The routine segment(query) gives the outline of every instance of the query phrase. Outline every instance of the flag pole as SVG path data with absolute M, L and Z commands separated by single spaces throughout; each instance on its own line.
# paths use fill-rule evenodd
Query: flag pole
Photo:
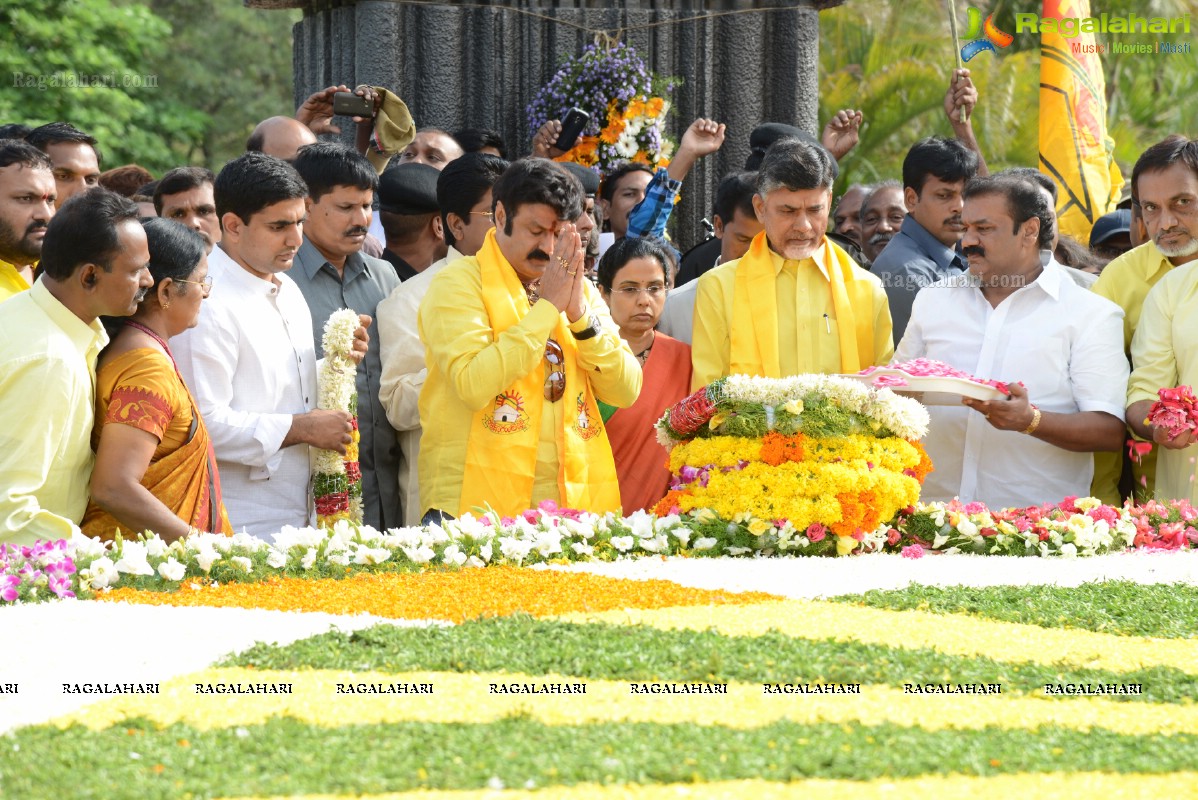
M 949 15 L 950 26 L 956 60 L 957 69 L 963 69 L 963 62 L 961 56 L 961 46 L 959 37 L 957 19 L 955 7 L 955 0 L 948 0 L 950 14 Z M 968 122 L 968 110 L 962 106 L 960 116 L 962 122 Z

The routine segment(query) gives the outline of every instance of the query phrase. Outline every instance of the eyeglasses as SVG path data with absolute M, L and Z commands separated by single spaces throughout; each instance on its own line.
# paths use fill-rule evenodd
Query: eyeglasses
M 472 215 L 479 215 L 484 216 L 493 221 L 494 215 L 493 211 L 470 211 L 469 214 Z
M 211 275 L 205 276 L 204 281 L 193 281 L 180 279 L 176 279 L 175 282 L 180 283 L 197 285 L 202 287 L 201 291 L 204 297 L 208 297 L 213 285 L 213 279 Z
M 629 300 L 635 300 L 643 292 L 647 294 L 651 299 L 656 300 L 665 296 L 667 291 L 666 286 L 661 284 L 655 284 L 647 287 L 625 286 L 613 290 Z
M 565 392 L 564 353 L 560 344 L 551 338 L 546 341 L 545 359 L 551 368 L 544 385 L 544 398 L 551 402 L 556 402 L 562 398 Z

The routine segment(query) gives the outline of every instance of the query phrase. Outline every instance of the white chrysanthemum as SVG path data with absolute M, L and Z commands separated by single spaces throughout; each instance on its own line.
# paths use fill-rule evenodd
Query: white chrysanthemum
M 348 358 L 353 349 L 354 335 L 360 323 L 358 315 L 353 309 L 342 309 L 331 314 L 325 324 L 322 339 L 322 347 L 326 358 L 333 357 Z

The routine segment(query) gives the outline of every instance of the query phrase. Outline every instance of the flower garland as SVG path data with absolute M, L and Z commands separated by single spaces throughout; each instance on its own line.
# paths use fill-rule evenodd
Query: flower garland
M 362 521 L 361 482 L 358 447 L 360 439 L 357 416 L 356 362 L 351 358 L 355 333 L 360 324 L 356 311 L 343 309 L 332 314 L 326 322 L 322 340 L 324 355 L 318 378 L 319 389 L 318 408 L 347 411 L 351 417 L 351 441 L 344 456 L 329 450 L 315 450 L 313 478 L 317 526 L 326 527 L 342 520 Z
M 674 78 L 656 78 L 631 46 L 620 42 L 608 48 L 596 44 L 588 45 L 579 56 L 568 58 L 536 95 L 527 108 L 529 127 L 534 132 L 550 119 L 563 119 L 571 108 L 578 107 L 591 116 L 576 145 L 559 160 L 576 162 L 605 174 L 622 162 L 631 161 L 659 168 L 667 165 L 675 145 L 665 135 L 665 120 L 671 106 L 665 96 L 680 83 Z
M 229 537 L 202 532 L 168 544 L 154 533 L 135 540 L 103 541 L 82 536 L 20 548 L 5 546 L 0 557 L 0 600 L 7 603 L 76 596 L 87 597 L 114 587 L 174 591 L 184 587 L 256 582 L 278 577 L 337 578 L 360 573 L 617 560 L 624 557 L 816 556 L 845 554 L 840 538 L 819 522 L 801 530 L 788 520 L 768 519 L 741 512 L 726 520 L 707 507 L 677 514 L 600 515 L 559 507 L 548 501 L 514 518 L 464 516 L 441 525 L 380 531 L 343 520 L 323 529 L 285 527 L 269 542 L 242 533 Z M 1067 498 L 1061 504 L 993 511 L 978 503 L 923 503 L 904 508 L 894 519 L 851 539 L 853 553 L 886 552 L 915 557 L 937 553 L 1049 557 L 1089 556 L 1129 550 L 1198 550 L 1198 512 L 1185 500 L 1108 507 L 1095 498 Z M 864 515 L 870 510 L 863 502 L 851 512 Z

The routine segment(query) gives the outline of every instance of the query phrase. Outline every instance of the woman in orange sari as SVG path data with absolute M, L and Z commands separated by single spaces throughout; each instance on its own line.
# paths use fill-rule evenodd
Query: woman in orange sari
M 641 363 L 643 372 L 642 390 L 636 402 L 630 407 L 618 410 L 601 404 L 618 476 L 623 511 L 627 515 L 639 509 L 652 508 L 667 492 L 670 479 L 666 453 L 656 439 L 654 425 L 665 410 L 688 395 L 691 377 L 691 351 L 689 346 L 655 330 L 663 310 L 673 261 L 663 245 L 651 238 L 623 238 L 605 252 L 598 265 L 599 288 L 623 339 Z
M 197 531 L 233 533 L 221 497 L 215 458 L 209 437 L 188 389 L 175 366 L 167 340 L 197 323 L 201 305 L 210 288 L 204 240 L 194 231 L 170 220 L 154 218 L 144 222 L 151 259 L 149 267 L 155 281 L 132 317 L 106 321 L 114 325 L 111 342 L 101 354 L 97 367 L 97 416 L 92 442 L 96 457 L 90 488 L 92 497 L 81 526 L 85 534 L 111 540 L 119 529 L 126 535 L 150 530 L 169 542 Z

